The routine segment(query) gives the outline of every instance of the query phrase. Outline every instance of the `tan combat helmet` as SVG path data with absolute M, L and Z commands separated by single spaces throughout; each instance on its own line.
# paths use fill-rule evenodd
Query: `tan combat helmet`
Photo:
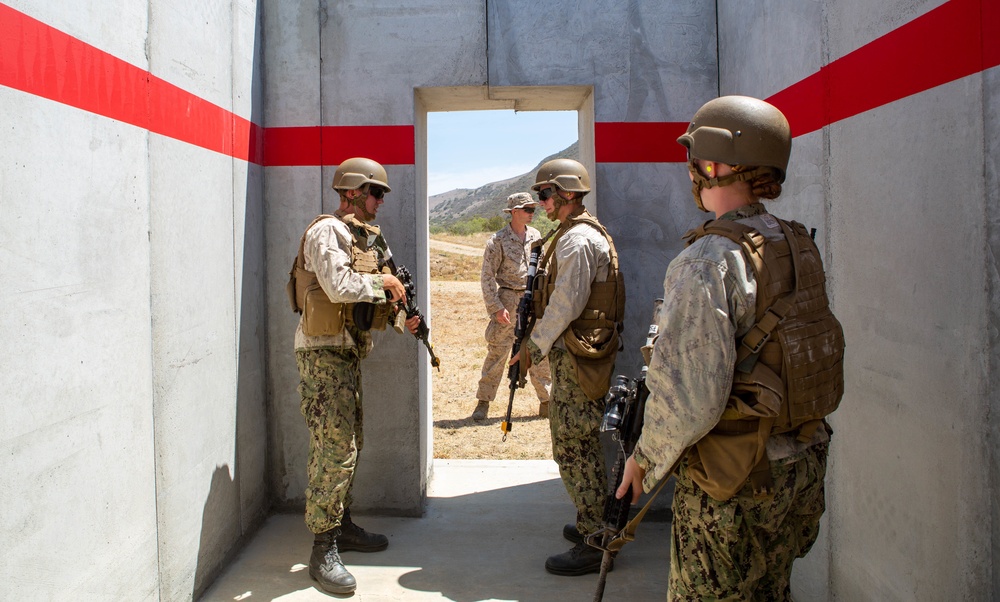
M 733 95 L 720 97 L 707 102 L 697 111 L 689 125 L 686 133 L 679 137 L 676 141 L 688 149 L 690 158 L 751 167 L 768 167 L 775 170 L 778 184 L 784 181 L 791 148 L 790 128 L 787 120 L 780 110 L 765 101 L 750 97 Z
M 348 190 L 359 189 L 368 184 L 374 184 L 385 189 L 385 192 L 392 192 L 387 182 L 387 173 L 383 166 L 377 162 L 367 158 L 356 157 L 345 160 L 340 164 L 335 172 L 332 185 L 333 189 L 343 192 Z
M 579 198 L 590 192 L 590 179 L 586 168 L 580 163 L 571 159 L 564 158 L 549 160 L 540 167 L 536 175 L 536 183 L 530 188 L 536 192 L 543 186 L 548 184 L 567 192 L 579 192 Z

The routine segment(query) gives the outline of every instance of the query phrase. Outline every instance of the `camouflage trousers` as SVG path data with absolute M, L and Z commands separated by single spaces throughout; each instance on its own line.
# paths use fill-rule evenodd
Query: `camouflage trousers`
M 499 385 L 507 373 L 507 365 L 514 340 L 514 324 L 518 302 L 524 292 L 501 288 L 499 292 L 500 300 L 511 315 L 512 324 L 500 324 L 492 315 L 485 331 L 485 337 L 487 344 L 487 354 L 482 367 L 476 398 L 483 401 L 494 401 Z M 528 371 L 528 377 L 540 402 L 549 401 L 551 382 L 549 363 L 546 358 L 541 363 L 532 365 Z
M 671 559 L 668 601 L 736 600 L 791 601 L 789 583 L 793 560 L 807 554 L 817 537 L 820 519 L 825 509 L 824 483 L 828 444 L 824 443 L 812 447 L 793 458 L 770 464 L 776 494 L 769 498 L 755 499 L 749 483 L 730 500 L 722 502 L 712 499 L 689 478 L 684 462 L 678 472 L 673 501 Z
M 550 430 L 552 439 L 553 459 L 557 462 L 564 485 L 577 510 L 577 529 L 585 534 L 594 532 L 602 526 L 604 504 L 608 491 L 606 464 L 600 436 L 600 429 L 604 412 L 603 400 L 589 400 L 580 387 L 574 366 L 566 350 L 553 347 L 548 354 L 553 377 L 549 413 Z
M 312 532 L 321 533 L 339 526 L 345 507 L 350 507 L 352 483 L 359 454 L 363 446 L 362 386 L 359 357 L 355 349 L 312 349 L 295 351 L 300 377 L 301 411 L 309 431 L 308 485 L 305 492 L 305 522 Z

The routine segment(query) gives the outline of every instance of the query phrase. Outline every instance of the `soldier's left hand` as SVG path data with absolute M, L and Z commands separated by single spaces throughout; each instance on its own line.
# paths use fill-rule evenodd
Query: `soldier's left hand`
M 626 461 L 622 477 L 621 484 L 615 492 L 615 497 L 620 500 L 625 496 L 631 485 L 631 497 L 630 504 L 635 504 L 638 500 L 643 490 L 642 484 L 645 472 L 638 464 L 634 458 L 630 456 Z
M 410 333 L 416 335 L 417 333 L 420 322 L 420 316 L 413 316 L 405 321 L 406 326 Z

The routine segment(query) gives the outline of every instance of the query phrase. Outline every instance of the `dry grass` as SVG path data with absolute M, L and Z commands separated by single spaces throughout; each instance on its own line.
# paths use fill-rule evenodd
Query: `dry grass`
M 432 339 L 441 362 L 441 372 L 433 371 L 433 441 L 435 458 L 450 459 L 551 459 L 551 443 L 547 419 L 537 416 L 538 401 L 530 385 L 517 391 L 513 406 L 511 431 L 503 443 L 500 425 L 506 411 L 509 394 L 506 377 L 501 383 L 487 420 L 478 424 L 471 419 L 482 362 L 487 352 L 483 333 L 488 322 L 479 283 L 481 257 L 430 251 L 431 273 Z M 482 247 L 489 235 L 484 236 L 460 237 L 449 235 L 446 242 Z

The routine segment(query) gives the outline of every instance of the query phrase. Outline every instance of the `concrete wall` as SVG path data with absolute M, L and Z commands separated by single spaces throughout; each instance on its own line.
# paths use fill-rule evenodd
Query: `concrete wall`
M 265 476 L 266 434 L 262 271 L 262 168 L 96 114 L 0 86 L 0 119 L 7 144 L 0 146 L 0 277 L 2 292 L 0 363 L 0 537 L 5 547 L 0 564 L 0 599 L 184 600 L 202 590 L 269 508 Z M 256 2 L 151 2 L 136 0 L 69 10 L 61 3 L 37 1 L 6 2 L 9 6 L 238 115 L 260 122 L 260 33 Z M 135 84 L 123 69 L 100 90 L 112 105 Z M 43 47 L 41 53 L 12 68 L 46 73 L 60 47 Z M 72 54 L 69 73 L 92 90 L 93 65 Z M 169 116 L 147 115 L 151 123 Z

